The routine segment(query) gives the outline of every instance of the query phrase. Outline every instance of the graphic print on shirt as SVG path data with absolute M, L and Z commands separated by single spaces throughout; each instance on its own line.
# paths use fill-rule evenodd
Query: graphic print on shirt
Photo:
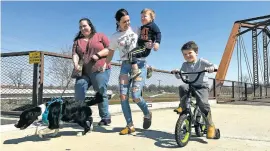
M 119 46 L 121 50 L 124 55 L 120 58 L 123 58 L 127 56 L 128 52 L 129 52 L 136 47 L 136 35 L 133 33 L 126 35 L 117 40 L 118 46 Z
M 148 41 L 148 36 L 149 28 L 145 27 L 141 30 L 141 37 L 139 37 L 143 40 Z

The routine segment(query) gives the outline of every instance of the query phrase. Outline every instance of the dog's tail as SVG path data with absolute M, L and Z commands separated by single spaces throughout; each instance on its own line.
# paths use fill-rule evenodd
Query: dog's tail
M 85 101 L 85 103 L 88 105 L 86 106 L 90 106 L 103 102 L 103 97 L 98 91 L 95 96 L 96 97 L 94 97 L 90 100 Z

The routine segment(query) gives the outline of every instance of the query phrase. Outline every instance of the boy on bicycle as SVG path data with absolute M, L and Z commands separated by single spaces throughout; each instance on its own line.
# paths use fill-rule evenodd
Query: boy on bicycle
M 181 50 L 185 60 L 187 61 L 182 64 L 182 66 L 180 70 L 182 72 L 199 72 L 205 70 L 206 70 L 210 73 L 214 72 L 215 69 L 217 69 L 216 65 L 215 65 L 204 59 L 198 58 L 200 59 L 197 58 L 198 52 L 198 48 L 197 44 L 193 41 L 189 41 L 182 46 Z M 209 106 L 208 99 L 209 93 L 208 91 L 209 89 L 207 73 L 206 74 L 205 72 L 201 74 L 199 78 L 193 85 L 196 90 L 196 92 L 192 92 L 192 95 L 196 97 L 196 101 L 200 109 L 205 115 L 207 118 L 209 123 L 207 131 L 207 138 L 212 140 L 215 136 L 215 128 L 214 124 L 212 120 L 210 105 Z M 180 103 L 178 108 L 173 111 L 179 114 L 184 110 L 185 110 L 185 103 L 186 97 L 185 97 L 188 91 L 188 84 L 184 84 L 179 86 Z M 192 81 L 197 77 L 197 74 L 189 74 L 188 77 L 189 80 Z M 176 78 L 180 80 L 180 76 L 179 74 L 175 74 Z M 172 71 L 172 73 L 177 73 L 178 69 Z

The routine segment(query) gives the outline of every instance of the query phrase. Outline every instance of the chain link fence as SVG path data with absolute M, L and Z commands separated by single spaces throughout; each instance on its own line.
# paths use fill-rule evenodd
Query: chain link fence
M 1 110 L 16 111 L 18 111 L 23 110 L 27 108 L 32 107 L 33 77 L 33 65 L 28 63 L 28 53 L 11 53 L 8 55 L 2 55 L 1 53 Z
M 71 57 L 67 55 L 45 52 L 41 52 L 41 60 L 40 64 L 29 64 L 29 52 L 21 52 L 17 53 L 1 53 L 1 111 L 21 111 L 25 109 L 47 101 L 54 97 L 60 97 L 63 93 L 63 97 L 74 98 L 74 88 L 75 80 L 69 78 L 72 72 L 73 66 Z M 234 81 L 221 81 L 209 78 L 209 99 L 217 99 L 218 102 L 222 102 L 242 100 L 252 100 L 255 98 L 264 98 L 269 97 L 270 91 L 270 87 L 258 86 L 254 86 L 251 84 L 241 83 Z M 155 102 L 179 101 L 178 90 L 178 86 L 184 83 L 180 79 L 176 79 L 175 76 L 168 71 L 154 69 L 153 73 L 151 78 L 146 80 L 142 95 L 148 103 Z M 120 102 L 119 97 L 119 89 L 118 82 L 120 70 L 120 64 L 116 63 L 112 63 L 111 73 L 107 92 L 110 99 L 110 104 L 115 104 Z M 91 86 L 86 95 L 86 99 L 93 96 L 94 92 Z M 65 94 L 63 92 L 65 88 Z

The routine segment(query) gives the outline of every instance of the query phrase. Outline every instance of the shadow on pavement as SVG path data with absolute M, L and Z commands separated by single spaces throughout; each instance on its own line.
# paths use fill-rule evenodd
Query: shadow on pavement
M 20 138 L 11 139 L 7 140 L 4 141 L 3 144 L 17 144 L 25 142 L 34 142 L 47 141 L 53 138 L 65 136 L 74 136 L 76 137 L 78 133 L 78 132 L 82 132 L 84 130 L 76 131 L 63 131 L 63 129 L 60 129 L 59 133 L 54 137 L 50 136 L 49 135 L 49 134 L 44 135 L 44 136 L 45 137 L 41 138 L 37 135 L 28 135 L 24 137 Z M 34 134 L 34 131 L 33 132 Z
M 132 134 L 131 135 L 131 136 L 138 137 L 142 137 L 151 139 L 155 141 L 154 145 L 158 147 L 165 148 L 179 148 L 176 142 L 175 141 L 175 135 L 171 133 L 155 130 L 149 130 L 151 129 L 146 130 L 138 128 L 136 128 L 136 133 Z M 32 142 L 47 141 L 53 138 L 46 135 L 42 138 L 41 138 L 37 135 L 30 135 L 32 136 L 27 136 L 20 138 L 5 140 L 3 144 L 18 144 L 20 143 L 32 141 Z M 118 133 L 124 128 L 122 127 L 114 127 L 114 128 L 110 130 L 105 127 L 95 126 L 94 127 L 92 131 L 94 132 L 109 133 Z M 67 136 L 76 136 L 78 132 L 79 131 L 61 131 L 61 128 L 60 131 L 57 135 L 56 137 Z M 207 144 L 207 142 L 202 139 L 197 137 L 193 134 L 189 141 L 195 141 L 203 144 Z M 76 126 L 77 127 L 73 127 L 73 130 L 77 128 L 82 130 L 81 128 Z M 63 126 L 67 128 L 67 125 Z
M 175 135 L 171 133 L 159 131 L 157 130 L 147 130 L 136 128 L 136 132 L 134 136 L 132 133 L 132 136 L 137 137 L 143 137 L 155 140 L 156 142 L 153 144 L 155 145 L 162 148 L 179 148 L 179 147 L 175 141 Z M 116 127 L 111 130 L 107 130 L 106 127 L 102 127 L 96 126 L 93 131 L 95 132 L 108 133 L 118 133 L 124 128 L 122 127 Z M 193 134 L 189 141 L 195 141 L 203 144 L 207 144 L 208 143 L 201 138 L 197 137 L 194 135 Z
M 27 136 L 20 138 L 11 139 L 7 140 L 4 141 L 3 144 L 17 144 L 30 141 L 33 142 L 46 141 L 50 139 L 46 138 L 41 138 L 37 135 L 33 135 L 31 136 Z

